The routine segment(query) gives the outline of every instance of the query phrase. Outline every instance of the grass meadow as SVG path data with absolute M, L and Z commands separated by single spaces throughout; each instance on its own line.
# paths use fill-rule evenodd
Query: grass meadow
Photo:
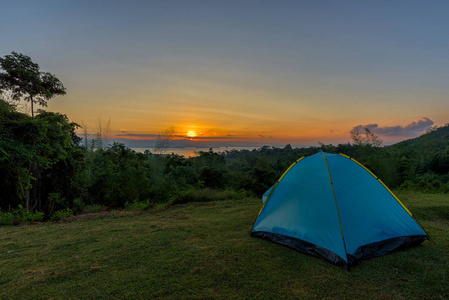
M 302 254 L 283 246 L 262 239 L 250 237 L 251 229 L 262 203 L 259 199 L 248 199 L 186 204 L 157 208 L 142 212 L 116 212 L 70 223 L 49 223 L 11 227 L 0 227 L 0 299 L 63 299 L 84 298 L 88 299 L 159 298 L 164 299 L 203 298 L 226 299 L 230 298 L 277 299 L 283 298 L 324 299 L 449 299 L 449 195 L 402 192 L 397 194 L 432 238 L 419 246 L 361 262 L 349 271 L 321 259 Z

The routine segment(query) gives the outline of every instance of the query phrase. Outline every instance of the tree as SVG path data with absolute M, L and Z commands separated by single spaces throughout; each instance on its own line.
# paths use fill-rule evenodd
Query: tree
M 363 127 L 363 128 L 365 132 L 365 136 L 363 136 L 360 132 L 360 128 L 356 128 L 351 131 L 350 130 L 350 134 L 354 144 L 360 146 L 365 146 L 369 145 L 373 147 L 381 147 L 383 143 L 381 139 L 374 133 L 370 131 L 368 127 Z
M 41 72 L 38 64 L 33 62 L 30 57 L 16 52 L 12 52 L 11 55 L 7 55 L 3 58 L 0 58 L 0 67 L 5 72 L 0 72 L 0 90 L 11 92 L 13 99 L 18 101 L 22 99 L 31 103 L 31 113 L 33 120 L 34 118 L 33 104 L 37 104 L 43 106 L 47 106 L 47 101 L 57 95 L 66 95 L 65 88 L 60 80 L 53 75 L 47 72 Z
M 102 121 L 99 116 L 96 126 L 95 131 L 89 130 L 89 126 L 83 122 L 81 124 L 83 138 L 84 142 L 84 146 L 86 150 L 93 151 L 96 149 L 102 149 L 106 148 L 110 146 L 109 142 L 110 140 L 110 127 L 111 121 L 110 117 L 106 123 Z
M 159 134 L 154 147 L 153 152 L 157 154 L 165 154 L 170 146 L 172 141 L 172 139 L 176 132 L 174 127 L 173 126 L 164 130 Z
M 12 96 L 12 92 L 9 90 L 3 90 L 3 92 L 0 88 L 0 99 L 10 104 L 11 105 L 13 105 L 16 111 L 19 112 L 25 113 L 30 110 L 30 106 L 29 106 L 28 102 L 20 102 L 20 103 L 14 100 Z
M 22 205 L 29 211 L 36 209 L 49 211 L 48 199 L 50 194 L 58 194 L 60 199 L 71 201 L 76 197 L 78 193 L 76 181 L 79 173 L 83 167 L 84 152 L 79 145 L 80 139 L 76 134 L 77 124 L 71 123 L 65 115 L 50 112 L 40 111 L 39 115 L 33 120 L 29 115 L 17 112 L 14 107 L 0 99 L 0 209 L 8 209 Z

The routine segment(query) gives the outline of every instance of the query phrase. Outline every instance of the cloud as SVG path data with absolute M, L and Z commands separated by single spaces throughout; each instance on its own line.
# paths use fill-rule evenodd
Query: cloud
M 273 139 L 273 136 L 267 136 L 259 134 L 258 136 L 263 139 Z
M 132 137 L 149 138 L 157 138 L 161 135 L 159 134 L 141 134 L 129 133 L 125 131 L 120 131 L 123 133 L 121 134 L 117 134 L 117 136 L 126 137 Z M 183 138 L 187 138 L 186 137 L 185 135 L 171 135 L 171 137 Z
M 362 125 L 355 126 L 352 131 L 364 133 L 364 128 L 368 128 L 372 132 L 384 136 L 391 136 L 412 137 L 421 134 L 431 127 L 435 123 L 427 117 L 423 117 L 422 119 L 416 122 L 415 121 L 405 126 L 397 125 L 398 126 L 393 126 L 379 127 L 379 125 L 375 123 L 374 124 Z
M 156 134 L 139 134 L 129 133 L 125 133 L 123 134 L 117 134 L 117 136 L 130 137 L 144 137 L 148 138 L 157 137 L 159 136 Z
M 189 140 L 209 140 L 209 139 L 213 140 L 228 139 L 232 140 L 241 139 L 249 139 L 245 137 L 238 137 L 230 135 L 225 135 L 227 136 L 204 136 L 188 137 L 182 136 L 185 138 Z
M 245 137 L 237 137 L 229 134 L 225 136 L 205 136 L 204 137 L 202 133 L 199 134 L 202 136 L 190 137 L 189 137 L 185 135 L 172 135 L 172 137 L 177 138 L 192 140 L 207 140 L 212 139 L 216 140 L 223 139 L 248 139 Z M 117 136 L 125 138 L 129 137 L 130 138 L 158 138 L 160 134 L 143 134 L 127 133 L 123 133 L 121 134 L 117 134 Z

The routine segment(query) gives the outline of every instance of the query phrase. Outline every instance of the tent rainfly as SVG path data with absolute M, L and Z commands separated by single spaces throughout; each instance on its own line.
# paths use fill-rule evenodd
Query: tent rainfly
M 335 264 L 347 267 L 362 259 L 376 257 L 404 247 L 417 245 L 429 238 L 413 217 L 411 213 L 381 180 L 357 161 L 345 155 L 321 152 L 308 157 L 302 157 L 292 164 L 274 185 L 264 194 L 262 207 L 253 227 L 251 235 L 282 244 L 307 254 L 324 258 Z

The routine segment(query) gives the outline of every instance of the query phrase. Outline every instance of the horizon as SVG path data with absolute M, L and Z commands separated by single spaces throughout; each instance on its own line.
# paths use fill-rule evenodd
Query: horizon
M 367 127 L 388 145 L 419 136 L 434 126 L 448 124 L 449 88 L 445 80 L 449 75 L 449 43 L 443 38 L 449 34 L 448 3 L 444 2 L 428 4 L 416 1 L 362 3 L 325 1 L 313 2 L 285 1 L 281 3 L 266 1 L 228 1 L 224 2 L 182 1 L 161 2 L 109 1 L 107 5 L 100 1 L 16 1 L 2 4 L 4 16 L 0 21 L 0 27 L 10 29 L 1 33 L 0 57 L 13 51 L 27 55 L 45 71 L 54 74 L 67 87 L 67 95 L 55 97 L 48 102 L 48 110 L 65 113 L 72 122 L 88 125 L 90 133 L 94 133 L 99 120 L 111 120 L 110 137 L 114 139 L 136 144 L 152 142 L 163 131 L 173 126 L 176 131 L 175 141 L 186 147 L 209 148 L 207 145 L 238 146 L 282 145 L 309 146 L 351 142 L 349 131 Z
M 192 151 L 196 149 L 214 149 L 221 148 L 241 150 L 244 149 L 258 149 L 263 147 L 278 148 L 283 148 L 290 145 L 293 148 L 299 148 L 320 147 L 321 145 L 336 146 L 343 144 L 354 144 L 355 142 L 349 138 L 347 141 L 327 144 L 320 142 L 308 144 L 274 143 L 248 142 L 242 141 L 238 142 L 218 141 L 212 142 L 207 140 L 203 141 L 193 141 L 189 138 L 176 135 L 174 139 L 170 138 L 169 144 L 165 149 L 191 149 Z M 151 139 L 139 139 L 119 138 L 106 136 L 102 136 L 102 138 L 108 145 L 108 147 L 117 142 L 137 151 L 136 149 L 145 150 L 151 150 L 155 148 L 157 142 L 157 138 Z M 415 137 L 409 137 L 398 141 L 387 143 L 381 140 L 381 144 L 380 147 L 385 147 L 392 146 L 398 143 L 418 138 L 426 134 L 430 131 L 438 128 L 437 126 L 433 126 L 432 128 L 421 134 Z M 86 143 L 86 137 L 89 142 L 99 137 L 95 134 L 83 135 L 79 133 L 77 134 L 81 139 L 80 144 Z M 183 150 L 175 151 L 177 154 L 187 152 Z M 448 123 L 440 127 L 448 126 Z

